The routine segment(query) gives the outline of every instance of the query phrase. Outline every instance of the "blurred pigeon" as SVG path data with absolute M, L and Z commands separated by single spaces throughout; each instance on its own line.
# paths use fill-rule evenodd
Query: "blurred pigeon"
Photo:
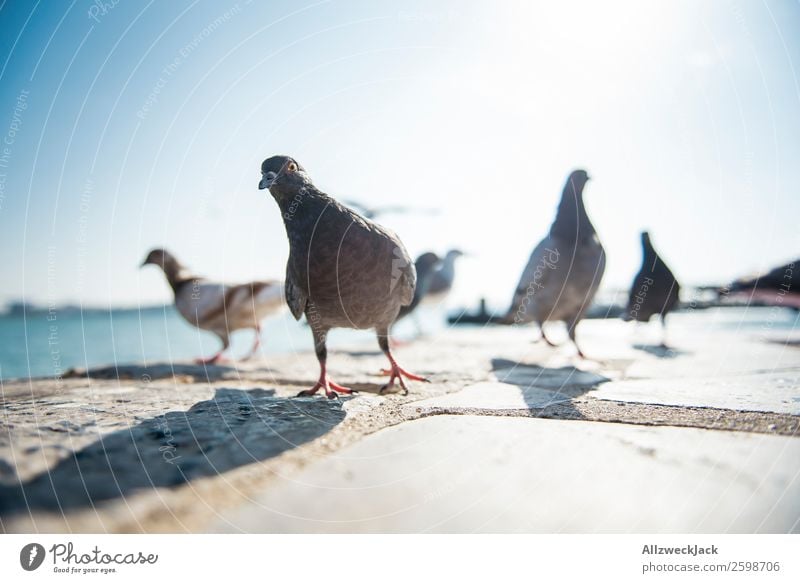
M 413 298 L 410 304 L 401 307 L 397 320 L 399 320 L 412 313 L 421 302 L 426 298 L 429 293 L 432 282 L 437 272 L 437 267 L 441 264 L 441 260 L 434 252 L 427 252 L 420 255 L 415 262 L 415 266 L 417 281 Z
M 640 322 L 648 322 L 653 315 L 659 315 L 665 332 L 666 328 L 666 315 L 678 304 L 680 287 L 672 272 L 653 248 L 648 232 L 641 232 L 641 239 L 643 254 L 643 260 L 642 265 L 634 280 L 630 291 L 628 305 L 621 318 L 627 321 L 634 320 Z M 662 347 L 667 344 L 662 340 Z
M 605 253 L 584 206 L 583 195 L 584 187 L 589 178 L 585 170 L 575 170 L 570 175 L 565 185 L 556 216 L 549 233 L 534 249 L 519 281 L 509 310 L 505 318 L 506 323 L 525 323 L 534 321 L 540 326 L 542 337 L 550 346 L 556 346 L 546 337 L 542 324 L 548 321 L 562 321 L 567 325 L 569 336 L 576 347 L 580 356 L 585 356 L 575 341 L 576 327 L 589 307 L 598 288 L 605 269 Z
M 393 386 L 396 378 L 404 393 L 408 392 L 403 378 L 425 381 L 424 377 L 409 373 L 397 364 L 390 351 L 389 340 L 390 328 L 402 307 L 412 303 L 416 282 L 415 269 L 402 243 L 395 234 L 346 207 L 316 188 L 302 166 L 289 156 L 273 156 L 262 162 L 259 189 L 268 189 L 280 208 L 290 245 L 285 288 L 286 299 L 296 320 L 305 314 L 311 328 L 320 369 L 319 381 L 309 390 L 303 391 L 297 396 L 310 396 L 322 388 L 328 398 L 335 398 L 337 393 L 350 394 L 351 390 L 330 380 L 326 371 L 326 338 L 331 328 L 375 329 L 380 347 L 390 362 L 389 381 L 382 387 L 381 392 Z
M 746 296 L 750 303 L 774 306 L 784 306 L 800 310 L 800 266 L 800 257 L 797 260 L 775 268 L 768 272 L 757 276 L 741 278 L 732 283 L 727 289 L 727 293 Z
M 251 328 L 256 332 L 255 340 L 248 357 L 254 356 L 259 347 L 261 331 L 260 322 L 269 315 L 278 312 L 284 304 L 282 294 L 282 281 L 258 281 L 236 285 L 231 285 L 212 281 L 193 275 L 170 253 L 163 249 L 152 249 L 141 266 L 152 264 L 161 268 L 174 293 L 176 308 L 183 318 L 192 325 L 200 329 L 212 332 L 219 337 L 223 345 L 217 353 L 205 359 L 196 359 L 199 364 L 212 364 L 218 362 L 229 345 L 229 335 L 237 330 Z
M 464 256 L 463 252 L 457 249 L 449 250 L 444 259 L 434 273 L 426 294 L 423 301 L 441 303 L 451 291 L 455 277 L 455 262 L 458 258 Z

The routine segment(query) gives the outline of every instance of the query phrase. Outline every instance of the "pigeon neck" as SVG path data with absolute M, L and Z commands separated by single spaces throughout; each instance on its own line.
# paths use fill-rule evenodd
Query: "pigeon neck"
M 193 279 L 186 269 L 175 260 L 173 259 L 164 263 L 163 270 L 167 280 L 174 292 L 176 292 L 188 281 Z
M 655 250 L 649 240 L 645 238 L 642 241 L 642 245 L 643 255 L 645 259 L 653 259 L 657 257 Z
M 291 192 L 282 193 L 276 198 L 290 242 L 294 245 L 305 245 L 311 233 L 313 233 L 320 218 L 328 206 L 335 205 L 335 201 L 312 186 L 307 186 Z
M 596 233 L 589 218 L 584 204 L 582 188 L 578 190 L 569 182 L 563 192 L 556 216 L 550 232 L 551 236 L 585 239 L 591 238 Z

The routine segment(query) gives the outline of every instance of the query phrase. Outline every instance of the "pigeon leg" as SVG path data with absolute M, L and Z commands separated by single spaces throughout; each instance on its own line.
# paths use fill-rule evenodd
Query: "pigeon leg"
M 229 339 L 223 336 L 219 336 L 223 344 L 222 348 L 216 353 L 209 357 L 204 358 L 202 357 L 195 359 L 196 364 L 205 365 L 212 364 L 216 364 L 223 360 L 222 354 L 229 348 Z
M 660 343 L 661 348 L 668 349 L 669 347 L 667 343 L 666 319 L 666 314 L 661 313 L 662 335 L 662 340 L 661 345 Z
M 546 335 L 544 329 L 543 324 L 539 324 L 541 337 L 546 343 L 547 344 L 552 347 L 557 347 L 558 345 L 550 340 Z
M 388 389 L 394 386 L 396 378 L 405 396 L 409 393 L 403 378 L 425 382 L 430 382 L 427 378 L 410 373 L 399 366 L 391 354 L 389 343 L 389 339 L 388 330 L 378 330 L 378 342 L 381 349 L 388 359 L 390 363 L 391 368 L 382 370 L 381 373 L 390 377 L 388 382 L 381 387 L 380 392 L 382 394 Z
M 222 356 L 224 349 L 216 353 L 211 356 L 204 358 L 200 357 L 195 359 L 195 363 L 202 365 L 216 364 L 222 360 L 223 360 Z
M 587 358 L 577 343 L 576 338 L 576 329 L 578 321 L 577 320 L 567 324 L 569 337 L 572 342 L 577 350 L 578 355 L 585 360 Z
M 255 332 L 255 336 L 254 343 L 249 354 L 244 358 L 247 360 L 253 358 L 257 353 L 261 343 L 261 329 L 260 325 L 256 325 Z
M 315 344 L 315 350 L 320 366 L 320 376 L 318 380 L 312 388 L 308 390 L 301 391 L 296 395 L 299 397 L 311 396 L 317 393 L 321 388 L 329 399 L 339 398 L 337 393 L 348 394 L 353 394 L 355 391 L 331 381 L 328 376 L 326 370 L 326 361 L 327 357 L 326 338 L 327 331 L 320 331 L 312 328 Z

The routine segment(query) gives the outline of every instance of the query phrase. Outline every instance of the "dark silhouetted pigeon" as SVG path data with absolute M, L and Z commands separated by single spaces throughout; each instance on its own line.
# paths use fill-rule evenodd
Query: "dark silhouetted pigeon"
M 316 352 L 320 365 L 320 378 L 310 390 L 303 391 L 297 396 L 309 396 L 322 389 L 329 398 L 335 398 L 337 392 L 347 394 L 353 391 L 330 380 L 326 371 L 326 339 L 328 331 L 333 328 L 375 329 L 379 345 L 390 362 L 389 381 L 382 387 L 382 392 L 392 386 L 396 378 L 404 392 L 408 392 L 403 379 L 426 380 L 422 377 L 409 373 L 397 364 L 390 351 L 389 340 L 390 329 L 402 306 L 412 303 L 416 282 L 415 269 L 402 243 L 395 234 L 358 214 L 316 188 L 302 166 L 289 156 L 274 156 L 262 162 L 259 189 L 268 189 L 280 208 L 290 246 L 285 285 L 286 300 L 293 315 L 298 320 L 304 313 L 312 330 Z
M 576 342 L 576 328 L 594 298 L 605 270 L 605 253 L 584 206 L 583 195 L 584 187 L 589 178 L 585 170 L 575 170 L 570 175 L 565 185 L 555 219 L 548 235 L 534 249 L 518 283 L 510 308 L 505 318 L 506 323 L 520 323 L 535 322 L 540 325 L 542 337 L 549 345 L 554 345 L 546 336 L 542 325 L 549 321 L 562 321 L 566 324 L 570 338 L 575 345 L 580 356 L 585 356 Z
M 213 356 L 197 361 L 202 364 L 212 364 L 218 362 L 229 345 L 229 337 L 235 330 L 253 328 L 256 333 L 255 340 L 249 356 L 254 356 L 260 344 L 261 329 L 259 324 L 266 317 L 280 310 L 284 304 L 282 293 L 282 281 L 258 281 L 234 285 L 211 281 L 191 274 L 174 256 L 164 249 L 155 249 L 150 251 L 141 266 L 152 264 L 161 268 L 174 292 L 176 308 L 183 318 L 192 325 L 200 329 L 212 332 L 218 336 L 222 342 L 222 348 Z
M 774 306 L 784 306 L 800 310 L 800 257 L 793 262 L 779 266 L 762 275 L 741 278 L 732 283 L 727 290 L 731 295 L 738 295 L 746 298 L 750 303 Z
M 630 291 L 628 304 L 622 318 L 627 321 L 634 320 L 640 322 L 648 322 L 653 315 L 659 315 L 666 333 L 666 316 L 672 309 L 678 305 L 680 286 L 671 271 L 654 249 L 648 233 L 642 231 L 641 238 L 643 257 L 642 266 L 635 277 Z

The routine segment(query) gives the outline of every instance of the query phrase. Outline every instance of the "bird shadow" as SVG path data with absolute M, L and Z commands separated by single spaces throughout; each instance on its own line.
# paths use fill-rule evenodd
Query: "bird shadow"
M 219 364 L 163 363 L 155 363 L 148 365 L 135 364 L 125 365 L 113 365 L 83 370 L 72 369 L 66 372 L 63 378 L 86 378 L 108 380 L 144 380 L 148 381 L 176 377 L 187 377 L 196 382 L 205 381 L 212 382 L 235 377 L 239 370 L 234 366 Z
M 572 366 L 554 367 L 547 367 L 500 358 L 494 358 L 491 362 L 493 373 L 499 382 L 516 385 L 521 391 L 525 404 L 529 410 L 539 412 L 541 416 L 545 416 L 545 410 L 556 409 L 558 418 L 580 419 L 584 416 L 573 406 L 573 400 L 597 388 L 600 384 L 610 381 L 608 377 L 592 372 L 582 370 Z
M 239 467 L 268 459 L 322 436 L 344 420 L 345 414 L 340 401 L 323 399 L 290 399 L 274 396 L 274 390 L 255 389 L 247 390 L 219 388 L 212 399 L 198 402 L 186 411 L 173 411 L 146 420 L 135 426 L 114 432 L 71 454 L 53 467 L 20 484 L 0 487 L 0 515 L 40 510 L 61 512 L 94 506 L 98 502 L 122 498 L 139 491 L 178 486 L 200 478 L 219 475 Z
M 672 347 L 662 344 L 658 345 L 640 344 L 634 344 L 632 347 L 637 350 L 645 352 L 662 359 L 671 359 L 691 354 L 690 352 Z
M 383 353 L 379 350 L 345 350 L 341 353 L 354 357 L 372 357 L 381 356 Z
M 774 344 L 786 347 L 800 348 L 800 339 L 788 339 L 784 340 L 778 339 L 769 339 L 765 341 L 770 344 Z

